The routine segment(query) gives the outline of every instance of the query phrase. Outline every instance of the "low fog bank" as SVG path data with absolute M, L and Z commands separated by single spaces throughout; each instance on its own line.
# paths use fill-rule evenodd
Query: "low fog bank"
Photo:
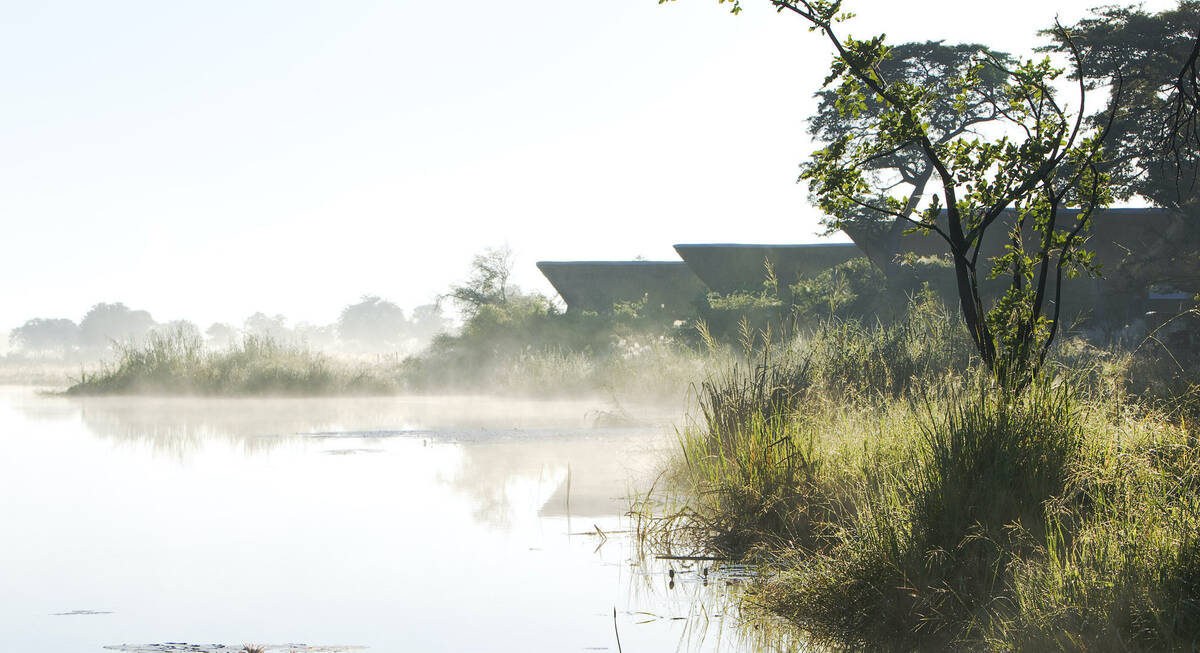
M 381 297 L 366 294 L 356 302 L 343 307 L 337 320 L 331 324 L 292 323 L 286 315 L 256 312 L 238 324 L 217 322 L 204 327 L 188 319 L 157 321 L 149 311 L 132 308 L 120 302 L 94 304 L 79 319 L 35 317 L 6 332 L 0 332 L 0 384 L 66 387 L 119 365 L 130 357 L 174 349 L 192 354 L 220 356 L 258 346 L 312 360 L 320 360 L 328 367 L 373 369 L 392 365 L 428 347 L 436 336 L 454 331 L 454 322 L 438 302 L 419 306 L 408 311 Z M 139 384 L 138 391 L 155 392 L 152 382 Z M 167 386 L 161 391 L 176 392 Z
M 230 398 L 115 396 L 74 398 L 38 395 L 24 388 L 0 389 L 0 400 L 28 420 L 82 423 L 94 436 L 117 442 L 145 444 L 168 457 L 182 457 L 212 441 L 224 441 L 250 452 L 268 451 L 297 437 L 336 440 L 402 437 L 417 437 L 436 442 L 479 443 L 527 441 L 534 444 L 568 431 L 586 438 L 644 431 L 663 432 L 681 416 L 678 407 L 646 402 L 617 405 L 600 397 L 546 400 L 470 395 L 433 395 L 400 397 Z
M 509 282 L 514 263 L 509 249 L 490 249 L 475 257 L 464 281 L 449 288 L 438 302 L 406 311 L 381 297 L 367 296 L 343 309 L 337 322 L 325 326 L 289 325 L 284 316 L 251 315 L 240 327 L 217 323 L 202 331 L 190 321 L 155 322 L 149 313 L 117 304 L 97 304 L 79 321 L 34 319 L 9 334 L 10 350 L 0 362 L 0 381 L 54 386 L 76 395 L 140 394 L 218 396 L 307 396 L 471 393 L 482 395 L 554 397 L 600 397 L 616 405 L 641 401 L 683 405 L 705 379 L 738 363 L 750 365 L 744 354 L 772 341 L 803 347 L 802 340 L 837 340 L 836 334 L 854 325 L 879 327 L 906 321 L 912 310 L 954 305 L 953 287 L 943 261 L 918 259 L 903 275 L 887 278 L 865 258 L 855 258 L 809 277 L 781 280 L 767 263 L 759 286 L 725 293 L 700 292 L 687 307 L 656 305 L 648 300 L 617 302 L 606 310 L 565 310 L 557 298 L 526 292 Z M 1106 348 L 1128 338 L 1131 327 L 1112 334 L 1085 327 L 1068 330 L 1062 341 Z M 1168 346 L 1176 336 L 1186 336 L 1191 321 L 1181 320 L 1156 334 Z M 960 320 L 938 307 L 947 328 L 962 331 Z M 1157 360 L 1159 352 L 1143 347 L 1138 356 Z M 443 312 L 443 304 L 458 317 L 455 322 Z
M 80 319 L 35 317 L 5 333 L 1 354 L 6 365 L 42 365 L 93 363 L 109 358 L 123 348 L 144 346 L 154 335 L 184 336 L 211 350 L 226 349 L 241 342 L 247 337 L 268 338 L 281 344 L 347 357 L 410 354 L 424 348 L 436 335 L 452 330 L 452 321 L 437 303 L 418 306 L 408 312 L 392 302 L 377 296 L 364 295 L 356 302 L 345 306 L 334 323 L 322 325 L 303 322 L 292 324 L 285 315 L 257 312 L 249 316 L 239 325 L 217 322 L 203 328 L 192 320 L 180 319 L 157 322 L 148 311 L 133 309 L 120 302 L 94 304 Z
M 694 323 L 671 319 L 641 304 L 618 305 L 603 313 L 567 312 L 556 297 L 526 292 L 509 281 L 514 262 L 508 248 L 490 249 L 475 257 L 464 281 L 450 287 L 438 302 L 406 310 L 381 297 L 367 296 L 343 308 L 337 321 L 329 325 L 290 324 L 286 316 L 255 313 L 238 325 L 216 323 L 204 328 L 189 320 L 156 321 L 149 312 L 114 303 L 95 304 L 77 321 L 65 318 L 34 318 L 9 332 L 0 365 L 0 383 L 49 385 L 77 395 L 137 394 L 219 396 L 303 396 L 467 393 L 511 396 L 598 397 L 614 405 L 645 401 L 679 404 L 710 363 L 711 353 L 683 333 L 694 333 Z

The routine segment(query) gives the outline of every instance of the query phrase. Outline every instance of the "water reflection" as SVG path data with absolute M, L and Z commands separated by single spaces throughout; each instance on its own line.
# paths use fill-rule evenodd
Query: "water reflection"
M 118 441 L 146 443 L 159 452 L 176 458 L 196 449 L 209 439 L 243 444 L 246 453 L 264 452 L 284 437 L 313 434 L 371 437 L 418 434 L 423 431 L 441 440 L 472 441 L 487 440 L 507 432 L 521 437 L 550 429 L 561 433 L 590 431 L 599 416 L 611 414 L 602 400 L 546 401 L 470 396 L 384 397 L 360 398 L 272 398 L 236 399 L 214 398 L 94 397 L 73 398 L 35 394 L 23 388 L 3 388 L 0 392 L 12 408 L 30 420 L 81 420 L 86 428 L 99 437 Z M 658 406 L 636 407 L 639 421 L 652 426 L 669 423 L 675 414 Z
M 91 433 L 106 440 L 147 446 L 154 454 L 180 462 L 212 442 L 224 442 L 246 455 L 261 454 L 290 441 L 313 439 L 321 441 L 326 453 L 341 455 L 383 453 L 377 442 L 386 438 L 414 438 L 430 445 L 459 444 L 460 462 L 455 472 L 439 476 L 443 482 L 470 499 L 476 521 L 502 530 L 511 526 L 518 510 L 531 503 L 538 506 L 537 516 L 591 518 L 621 515 L 627 507 L 626 489 L 649 470 L 647 454 L 658 449 L 670 412 L 657 406 L 637 409 L 639 428 L 592 427 L 605 404 L 592 400 L 568 401 L 517 400 L 467 396 L 430 397 L 328 399 L 57 398 L 22 403 L 21 410 L 32 419 L 79 419 Z
M 68 399 L 0 389 L 0 495 L 0 522 L 23 536 L 0 541 L 0 557 L 20 562 L 3 572 L 7 592 L 0 596 L 0 650 L 75 653 L 121 643 L 186 641 L 360 643 L 374 650 L 615 650 L 613 608 L 625 650 L 732 650 L 724 596 L 735 589 L 678 562 L 633 561 L 623 498 L 631 486 L 641 486 L 673 439 L 665 426 L 596 429 L 590 416 L 603 402 L 520 402 L 473 397 L 311 400 Z M 669 422 L 668 410 L 647 409 L 635 414 L 651 424 Z
M 592 527 L 586 520 L 623 515 L 628 510 L 628 489 L 650 473 L 664 443 L 661 429 L 554 429 L 514 436 L 510 434 L 466 443 L 462 446 L 459 466 L 453 475 L 442 478 L 446 483 L 471 499 L 476 519 L 497 528 L 509 527 L 516 512 L 527 506 L 533 507 L 530 517 L 575 519 L 578 527 Z

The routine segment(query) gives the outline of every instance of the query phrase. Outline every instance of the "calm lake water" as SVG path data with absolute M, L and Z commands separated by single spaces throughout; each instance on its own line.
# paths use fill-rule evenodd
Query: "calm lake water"
M 40 395 L 31 388 L 0 388 L 0 634 L 0 652 L 84 653 L 170 642 L 368 647 L 370 651 L 617 651 L 613 613 L 623 652 L 737 650 L 732 617 L 724 618 L 726 584 L 703 585 L 699 574 L 673 562 L 677 583 L 668 588 L 667 563 L 634 561 L 624 517 L 629 489 L 643 487 L 675 440 L 668 412 L 630 409 L 646 426 L 596 429 L 597 401 L 526 401 L 465 397 L 296 400 L 76 399 Z

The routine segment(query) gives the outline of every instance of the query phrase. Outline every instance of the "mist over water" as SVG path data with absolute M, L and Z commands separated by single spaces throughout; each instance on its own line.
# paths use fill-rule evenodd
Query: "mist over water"
M 664 564 L 633 560 L 624 518 L 628 488 L 644 483 L 673 443 L 674 409 L 648 406 L 625 407 L 639 426 L 596 427 L 605 402 L 594 400 L 542 401 L 461 396 L 349 399 L 246 399 L 68 398 L 38 394 L 27 388 L 0 389 L 0 493 L 0 518 L 11 535 L 0 542 L 0 557 L 20 563 L 6 566 L 0 609 L 0 646 L 6 650 L 75 653 L 113 645 L 167 643 L 357 645 L 376 650 L 615 650 L 613 608 L 623 650 L 706 650 L 729 638 L 719 594 L 681 573 L 670 590 Z M 675 619 L 704 612 L 708 618 Z

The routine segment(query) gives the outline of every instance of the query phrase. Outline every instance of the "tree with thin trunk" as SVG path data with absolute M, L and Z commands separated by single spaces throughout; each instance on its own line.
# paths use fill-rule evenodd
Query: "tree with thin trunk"
M 1059 100 L 1054 87 L 1064 72 L 1047 58 L 1015 63 L 988 51 L 980 51 L 962 78 L 944 88 L 929 88 L 884 70 L 895 50 L 880 36 L 862 40 L 840 33 L 841 25 L 851 17 L 840 0 L 766 0 L 778 12 L 796 16 L 829 41 L 835 52 L 825 87 L 835 94 L 838 111 L 861 116 L 872 102 L 881 108 L 862 130 L 831 140 L 802 166 L 802 175 L 831 227 L 841 227 L 847 214 L 856 213 L 904 221 L 912 231 L 934 235 L 943 241 L 954 268 L 958 299 L 966 327 L 985 367 L 1009 388 L 1022 389 L 1041 368 L 1060 328 L 1062 281 L 1077 274 L 1095 272 L 1092 256 L 1084 247 L 1093 212 L 1109 203 L 1108 177 L 1101 170 L 1105 126 L 1095 127 L 1084 119 L 1088 90 L 1083 71 L 1076 74 L 1077 106 L 1069 107 Z M 900 190 L 873 183 L 870 164 L 902 152 L 931 169 L 932 197 L 917 196 L 911 184 Z M 948 102 L 959 111 L 975 105 L 995 113 L 996 121 L 986 133 L 965 132 L 947 140 L 940 138 L 935 126 L 939 107 Z M 996 300 L 985 300 L 980 283 L 987 279 L 1005 280 L 1005 290 Z M 999 239 L 1005 243 L 1002 256 L 980 258 L 985 245 Z M 1077 48 L 1069 54 L 1077 71 L 1087 70 Z M 739 0 L 721 0 L 738 13 L 742 8 Z M 1068 44 L 1071 36 L 1057 26 Z
M 981 129 L 1002 117 L 984 96 L 1000 93 L 1006 80 L 1005 75 L 994 69 L 980 70 L 980 82 L 989 92 L 961 102 L 955 97 L 962 78 L 971 72 L 980 56 L 985 53 L 1009 65 L 1015 63 L 1007 53 L 991 51 L 979 44 L 948 45 L 940 41 L 894 45 L 889 57 L 878 62 L 879 73 L 889 80 L 905 82 L 934 91 L 929 114 L 929 136 L 934 144 L 946 143 L 966 135 L 979 135 Z M 875 195 L 848 207 L 836 219 L 837 226 L 830 226 L 830 232 L 840 229 L 851 235 L 872 261 L 884 271 L 889 279 L 895 279 L 901 269 L 895 257 L 901 246 L 901 236 L 909 230 L 934 177 L 935 170 L 917 148 L 908 147 L 861 163 L 865 179 Z M 867 136 L 887 106 L 868 96 L 856 110 L 846 110 L 835 89 L 825 88 L 816 93 L 818 104 L 816 113 L 809 117 L 809 133 L 817 142 L 828 145 L 848 136 Z M 908 200 L 900 210 L 901 216 L 891 216 L 862 206 L 886 203 L 884 193 L 893 193 L 902 188 Z
M 488 248 L 484 252 L 473 257 L 470 277 L 463 283 L 452 287 L 449 296 L 460 308 L 466 317 L 470 318 L 476 314 L 483 305 L 506 305 L 513 290 L 509 280 L 513 267 L 513 255 L 510 247 L 504 246 L 497 248 Z

